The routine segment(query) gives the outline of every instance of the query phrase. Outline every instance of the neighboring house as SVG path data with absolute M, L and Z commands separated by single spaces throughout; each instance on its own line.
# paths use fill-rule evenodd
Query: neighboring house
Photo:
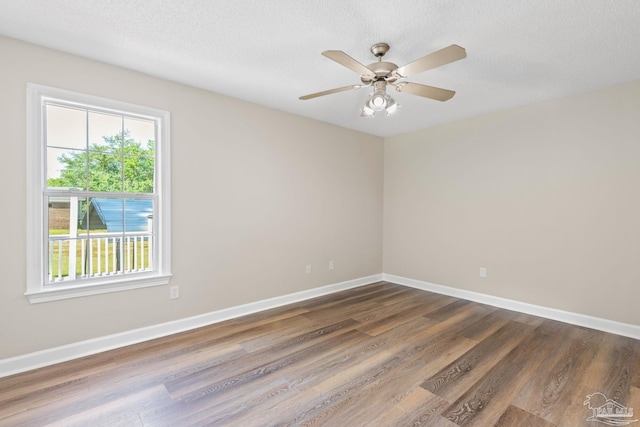
M 91 230 L 105 229 L 109 232 L 125 232 L 149 231 L 149 220 L 153 214 L 153 200 L 137 200 L 129 199 L 125 201 L 124 214 L 123 211 L 123 204 L 122 199 L 94 198 L 90 201 L 87 211 L 82 220 L 81 227 L 87 229 L 87 217 Z
M 49 229 L 56 229 L 65 230 L 70 228 L 70 201 L 69 197 L 49 197 L 48 202 L 48 223 Z M 80 212 L 78 212 L 78 218 L 75 219 L 79 221 L 82 217 Z M 71 189 L 68 187 L 60 187 L 60 189 L 65 190 Z
M 50 197 L 48 203 L 48 225 L 49 229 L 58 229 L 62 230 L 69 229 L 70 223 L 70 203 L 68 197 Z

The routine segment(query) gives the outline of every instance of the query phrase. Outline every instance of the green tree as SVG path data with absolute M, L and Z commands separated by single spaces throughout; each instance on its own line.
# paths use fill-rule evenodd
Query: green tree
M 154 141 L 150 140 L 145 144 L 133 140 L 128 130 L 123 133 L 110 136 L 103 136 L 104 144 L 93 143 L 88 150 L 62 154 L 58 160 L 63 167 L 60 177 L 47 179 L 48 187 L 75 187 L 88 190 L 92 191 L 149 193 L 153 192 L 154 178 Z

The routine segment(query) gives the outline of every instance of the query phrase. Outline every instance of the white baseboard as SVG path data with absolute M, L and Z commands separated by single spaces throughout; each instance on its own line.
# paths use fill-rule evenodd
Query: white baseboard
M 216 311 L 200 315 L 111 335 L 88 340 L 0 360 L 0 378 L 22 372 L 50 365 L 149 340 L 209 325 L 233 318 L 341 291 L 377 282 L 382 280 L 382 274 L 370 276 L 285 295 Z
M 636 339 L 640 339 L 640 326 L 590 316 L 531 304 L 475 292 L 469 291 L 388 274 L 383 274 L 383 280 L 394 283 L 436 293 L 455 297 L 523 313 L 585 327 Z
M 532 315 L 629 337 L 640 340 L 640 326 L 534 305 L 517 301 L 388 274 L 378 274 L 246 304 L 187 318 L 88 340 L 0 360 L 0 378 L 22 372 L 67 361 L 121 347 L 194 329 L 249 314 L 377 282 L 382 280 L 418 289 L 455 297 Z

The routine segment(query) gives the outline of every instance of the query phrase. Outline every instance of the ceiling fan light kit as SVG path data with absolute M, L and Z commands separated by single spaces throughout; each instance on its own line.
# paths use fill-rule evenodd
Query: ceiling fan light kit
M 388 116 L 389 115 L 393 114 L 397 109 L 399 105 L 396 102 L 391 96 L 386 93 L 386 86 L 387 82 L 383 80 L 379 80 L 374 83 L 374 91 L 371 93 L 369 98 L 361 109 L 361 117 L 373 117 L 377 111 L 386 111 Z
M 388 115 L 393 114 L 399 106 L 393 98 L 385 92 L 388 85 L 392 85 L 399 92 L 404 92 L 423 97 L 440 101 L 445 101 L 455 96 L 455 91 L 409 82 L 404 79 L 412 75 L 450 63 L 466 57 L 465 49 L 457 45 L 452 45 L 425 56 L 401 67 L 393 63 L 382 61 L 382 57 L 387 53 L 390 47 L 385 43 L 376 43 L 370 49 L 371 53 L 379 60 L 367 66 L 360 63 L 342 51 L 331 50 L 323 52 L 322 55 L 359 74 L 362 84 L 345 86 L 302 96 L 298 99 L 306 100 L 339 92 L 373 86 L 373 90 L 361 110 L 361 117 L 373 117 L 378 111 L 386 111 Z

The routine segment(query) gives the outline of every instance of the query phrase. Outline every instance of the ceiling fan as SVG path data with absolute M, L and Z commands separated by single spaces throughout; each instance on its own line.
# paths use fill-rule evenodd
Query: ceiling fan
M 382 61 L 382 57 L 387 53 L 390 47 L 385 43 L 376 43 L 370 49 L 373 55 L 378 58 L 378 61 L 366 66 L 357 61 L 342 51 L 336 50 L 329 50 L 321 53 L 326 57 L 359 74 L 362 84 L 355 84 L 323 91 L 302 96 L 298 99 L 306 100 L 330 94 L 373 86 L 373 91 L 361 111 L 362 117 L 372 117 L 376 112 L 386 110 L 389 115 L 397 109 L 398 105 L 386 92 L 387 85 L 393 86 L 399 92 L 404 92 L 440 101 L 445 101 L 455 96 L 455 91 L 409 82 L 403 79 L 410 76 L 465 58 L 467 53 L 464 48 L 454 44 L 427 55 L 403 66 L 399 67 L 394 63 Z

